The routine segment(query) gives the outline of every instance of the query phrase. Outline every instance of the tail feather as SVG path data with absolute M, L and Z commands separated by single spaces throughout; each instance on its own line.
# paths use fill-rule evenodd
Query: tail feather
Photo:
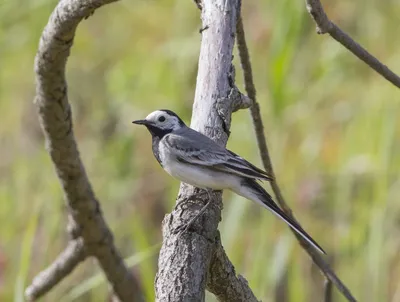
M 236 193 L 246 198 L 254 201 L 258 203 L 264 207 L 268 209 L 284 221 L 297 233 L 320 252 L 326 255 L 326 253 L 312 238 L 296 221 L 283 212 L 273 200 L 271 196 L 267 193 L 265 189 L 253 179 L 244 178 L 241 183 L 240 188 L 233 189 Z

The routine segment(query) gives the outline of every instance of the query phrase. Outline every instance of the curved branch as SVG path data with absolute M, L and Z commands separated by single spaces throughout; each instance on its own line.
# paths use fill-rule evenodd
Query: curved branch
M 287 215 L 294 219 L 292 211 L 286 202 L 277 183 L 268 149 L 264 132 L 264 128 L 260 112 L 260 108 L 256 98 L 256 91 L 252 75 L 252 71 L 250 59 L 245 38 L 242 20 L 240 18 L 237 25 L 237 41 L 240 59 L 243 71 L 244 77 L 245 88 L 248 95 L 254 102 L 250 109 L 260 154 L 264 167 L 268 174 L 272 176 L 274 180 L 271 182 L 271 186 L 274 193 L 279 204 Z M 342 293 L 349 301 L 356 301 L 349 290 L 339 278 L 338 278 L 333 270 L 317 251 L 305 240 L 291 229 L 299 242 L 304 249 L 310 256 L 314 262 L 320 269 L 327 279 L 329 280 L 328 285 L 332 282 Z
M 400 77 L 397 75 L 385 65 L 382 63 L 348 35 L 340 29 L 337 25 L 330 21 L 325 12 L 320 1 L 318 0 L 306 0 L 306 4 L 307 10 L 314 20 L 317 26 L 317 31 L 319 34 L 323 34 L 327 33 L 333 38 L 349 50 L 361 60 L 394 85 L 400 88 Z
M 102 215 L 99 203 L 96 198 L 81 160 L 73 132 L 70 105 L 68 101 L 65 73 L 66 63 L 72 46 L 76 28 L 81 20 L 88 17 L 98 8 L 116 0 L 61 0 L 53 12 L 42 34 L 35 62 L 36 82 L 36 96 L 35 101 L 38 111 L 41 126 L 45 135 L 47 148 L 52 160 L 59 179 L 62 185 L 66 201 L 74 227 L 74 238 L 81 237 L 88 255 L 92 255 L 96 257 L 105 273 L 116 295 L 123 301 L 142 300 L 139 284 L 133 278 L 114 245 L 111 232 Z M 51 282 L 53 286 L 62 279 L 57 278 Z M 56 264 L 55 262 L 48 270 Z

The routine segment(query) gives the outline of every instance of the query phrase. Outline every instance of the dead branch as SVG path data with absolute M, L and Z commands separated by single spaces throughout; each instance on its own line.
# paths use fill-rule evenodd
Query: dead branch
M 205 288 L 216 295 L 220 301 L 257 301 L 244 278 L 236 275 L 233 266 L 226 255 L 220 242 L 217 229 L 221 216 L 222 203 L 221 192 L 214 192 L 213 205 L 206 210 L 202 217 L 198 218 L 189 232 L 185 233 L 179 237 L 174 232 L 179 226 L 183 225 L 196 215 L 208 200 L 208 194 L 201 190 L 182 184 L 176 206 L 172 213 L 166 216 L 163 222 L 163 244 L 159 256 L 158 271 L 155 282 L 156 296 L 157 301 L 205 301 Z M 238 0 L 229 1 L 221 0 L 204 0 L 198 6 L 202 8 L 202 39 L 195 97 L 191 127 L 213 139 L 221 145 L 225 145 L 228 139 L 232 110 L 246 107 L 247 98 L 241 98 L 235 91 L 232 58 L 238 7 Z
M 261 158 L 265 169 L 274 179 L 271 183 L 271 186 L 277 200 L 284 212 L 294 219 L 292 211 L 286 202 L 281 192 L 275 176 L 264 133 L 264 128 L 259 105 L 256 99 L 256 91 L 253 79 L 250 59 L 245 38 L 242 20 L 239 18 L 237 26 L 237 42 L 241 64 L 243 70 L 245 89 L 250 99 L 253 99 L 253 104 L 250 108 L 254 127 Z M 356 301 L 350 292 L 341 280 L 336 275 L 329 265 L 313 247 L 300 236 L 297 233 L 293 232 L 303 248 L 310 256 L 314 262 L 320 269 L 328 280 L 330 280 L 349 301 Z
M 332 282 L 328 279 L 325 280 L 324 289 L 324 302 L 332 302 L 333 293 L 332 292 Z
M 98 261 L 118 298 L 123 301 L 143 301 L 139 285 L 130 274 L 114 244 L 112 234 L 104 219 L 98 202 L 93 191 L 80 157 L 76 142 L 74 138 L 70 105 L 68 99 L 65 72 L 66 64 L 73 42 L 75 31 L 80 21 L 89 16 L 97 9 L 115 0 L 61 0 L 53 12 L 42 34 L 35 62 L 36 82 L 36 96 L 35 100 L 42 129 L 46 139 L 46 145 L 63 189 L 70 216 L 70 224 L 74 226 L 69 230 L 74 240 L 49 268 L 40 274 L 26 291 L 27 299 L 36 299 L 48 291 L 65 277 L 81 261 L 87 256 L 94 256 Z
M 327 33 L 333 38 L 349 50 L 356 56 L 361 60 L 394 85 L 400 88 L 400 77 L 390 70 L 387 66 L 383 64 L 375 57 L 371 54 L 359 44 L 355 41 L 328 18 L 319 0 L 306 0 L 306 4 L 307 10 L 314 20 L 317 26 L 317 31 L 319 34 L 323 34 Z
M 219 240 L 217 240 L 215 250 L 210 262 L 209 273 L 207 277 L 207 289 L 215 295 L 219 301 L 243 301 L 256 302 L 258 301 L 248 284 L 247 280 L 242 275 L 236 275 L 235 268 L 228 258 Z
M 26 289 L 25 296 L 28 301 L 33 301 L 48 292 L 51 288 L 57 284 L 64 278 L 71 273 L 74 268 L 82 261 L 87 257 L 85 252 L 83 240 L 77 240 L 70 241 L 67 247 L 50 266 L 35 277 L 30 286 Z

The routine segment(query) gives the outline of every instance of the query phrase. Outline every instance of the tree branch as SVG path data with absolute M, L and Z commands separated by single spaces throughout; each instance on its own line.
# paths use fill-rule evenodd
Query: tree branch
M 30 286 L 26 289 L 25 294 L 27 301 L 33 301 L 37 299 L 52 289 L 55 285 L 72 272 L 75 267 L 82 261 L 86 258 L 87 255 L 84 248 L 84 244 L 82 240 L 74 240 L 70 241 L 67 247 L 48 268 L 43 271 L 35 277 Z
M 319 0 L 306 0 L 306 4 L 307 10 L 314 20 L 317 26 L 317 31 L 319 34 L 323 34 L 327 33 L 333 38 L 349 50 L 361 60 L 394 85 L 400 88 L 400 77 L 390 70 L 387 66 L 382 63 L 348 35 L 344 32 L 328 18 Z
M 76 28 L 81 20 L 91 15 L 98 8 L 115 0 L 61 0 L 53 12 L 42 34 L 35 62 L 36 82 L 36 96 L 35 101 L 38 111 L 40 121 L 46 140 L 46 146 L 55 167 L 56 172 L 62 185 L 69 212 L 72 237 L 84 245 L 85 254 L 95 256 L 100 264 L 119 299 L 125 301 L 143 301 L 139 285 L 133 278 L 114 245 L 111 232 L 103 218 L 99 203 L 96 199 L 79 154 L 73 131 L 70 106 L 68 100 L 65 73 L 66 63 L 72 46 Z M 54 268 L 59 265 L 63 255 L 68 254 L 69 260 L 61 266 L 64 272 L 71 271 L 76 264 L 82 259 L 81 251 L 70 244 L 66 251 L 46 270 L 48 281 L 41 286 L 40 294 L 43 294 L 62 279 L 67 274 L 55 274 L 60 271 Z M 35 297 L 35 280 L 33 285 L 27 289 L 27 297 Z
M 219 241 L 217 229 L 221 216 L 222 203 L 221 192 L 214 192 L 213 202 L 203 215 L 196 220 L 190 231 L 179 236 L 173 231 L 186 223 L 199 212 L 208 199 L 208 194 L 203 191 L 181 183 L 176 207 L 171 214 L 167 215 L 163 222 L 163 244 L 159 256 L 158 271 L 155 282 L 156 296 L 157 301 L 204 301 L 206 287 L 222 301 L 257 301 L 243 277 L 236 277 L 233 266 L 227 257 Z M 237 98 L 238 94 L 234 92 L 234 74 L 232 64 L 232 55 L 238 6 L 238 0 L 229 1 L 223 0 L 203 0 L 200 6 L 197 0 L 198 7 L 202 8 L 202 39 L 195 97 L 191 127 L 203 133 L 222 145 L 226 145 L 229 133 L 232 110 L 246 107 L 247 98 Z
M 332 302 L 332 282 L 328 279 L 325 280 L 324 289 L 324 302 Z
M 215 250 L 210 262 L 209 273 L 207 277 L 207 289 L 217 297 L 219 301 L 241 301 L 256 302 L 258 301 L 248 284 L 247 280 L 243 276 L 239 275 L 237 276 L 233 265 L 228 258 L 219 240 L 217 240 Z
M 259 151 L 265 170 L 275 179 L 270 183 L 277 200 L 284 212 L 292 218 L 295 219 L 290 208 L 287 204 L 283 196 L 276 180 L 264 133 L 264 128 L 260 112 L 260 108 L 256 98 L 256 91 L 252 75 L 252 71 L 250 59 L 245 38 L 242 20 L 239 18 L 237 25 L 237 42 L 241 64 L 243 69 L 245 88 L 248 95 L 254 102 L 250 110 L 256 134 Z M 349 301 L 356 301 L 355 299 L 347 288 L 336 275 L 329 265 L 315 249 L 306 241 L 300 236 L 292 230 L 301 245 L 310 256 L 314 262 L 320 269 L 328 280 L 330 280 Z

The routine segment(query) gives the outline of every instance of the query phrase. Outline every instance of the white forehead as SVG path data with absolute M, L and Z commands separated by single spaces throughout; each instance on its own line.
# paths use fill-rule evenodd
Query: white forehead
M 158 110 L 157 111 L 151 112 L 146 118 L 146 120 L 150 120 L 154 121 L 158 119 L 159 117 L 163 115 L 163 117 L 164 115 L 167 119 L 169 116 L 166 112 Z

